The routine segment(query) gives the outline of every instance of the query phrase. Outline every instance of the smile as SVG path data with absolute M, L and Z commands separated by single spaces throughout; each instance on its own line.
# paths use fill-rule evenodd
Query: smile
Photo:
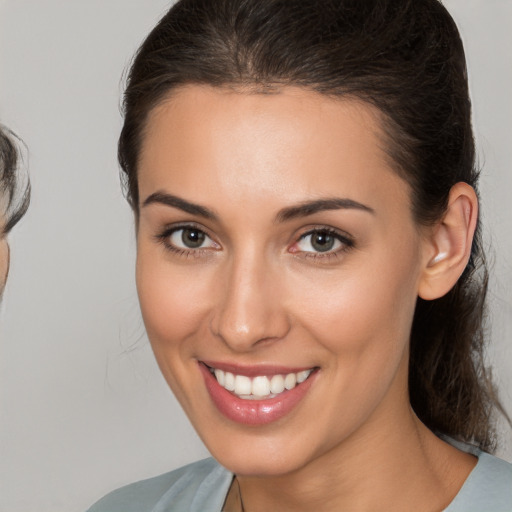
M 279 374 L 271 376 L 260 375 L 252 378 L 245 375 L 240 375 L 214 368 L 208 368 L 215 377 L 220 386 L 236 395 L 240 398 L 246 400 L 253 400 L 270 399 L 276 397 L 285 391 L 290 391 L 300 384 L 307 380 L 314 369 L 303 370 L 298 372 L 287 373 L 283 375 Z
M 319 368 L 300 368 L 295 370 L 275 367 L 259 368 L 242 368 L 235 365 L 199 362 L 198 366 L 204 380 L 207 391 L 213 404 L 220 413 L 230 420 L 240 424 L 255 426 L 268 424 L 284 418 L 294 410 L 305 398 L 319 375 Z

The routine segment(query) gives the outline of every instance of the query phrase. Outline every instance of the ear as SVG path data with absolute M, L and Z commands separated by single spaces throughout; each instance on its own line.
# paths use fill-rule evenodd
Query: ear
M 442 218 L 434 227 L 430 233 L 426 246 L 426 262 L 419 282 L 418 295 L 425 300 L 433 300 L 441 297 L 451 290 L 465 269 L 470 256 L 473 238 L 477 223 L 478 213 L 478 199 L 474 189 L 468 184 L 461 182 L 453 186 L 450 192 L 447 210 Z

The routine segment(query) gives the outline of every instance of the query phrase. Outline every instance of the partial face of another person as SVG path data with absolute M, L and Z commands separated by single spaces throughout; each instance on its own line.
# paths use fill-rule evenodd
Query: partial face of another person
M 241 475 L 277 475 L 297 470 L 341 451 L 349 438 L 363 440 L 386 433 L 409 406 L 407 392 L 408 342 L 421 273 L 426 261 L 425 237 L 412 217 L 409 186 L 395 173 L 386 154 L 378 116 L 371 106 L 352 100 L 332 99 L 307 90 L 289 87 L 270 94 L 189 85 L 176 91 L 150 113 L 139 166 L 140 216 L 138 227 L 137 286 L 146 327 L 159 367 L 207 447 L 222 464 Z
M 6 238 L 0 238 L 0 295 L 3 290 L 7 277 L 9 265 L 9 249 Z

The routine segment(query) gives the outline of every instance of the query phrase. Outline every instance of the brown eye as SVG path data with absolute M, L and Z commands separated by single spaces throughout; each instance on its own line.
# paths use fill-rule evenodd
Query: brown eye
M 344 236 L 336 231 L 327 229 L 316 229 L 303 234 L 293 247 L 292 252 L 297 253 L 297 252 L 308 253 L 312 255 L 317 254 L 325 254 L 336 253 L 345 249 L 351 248 L 354 244 L 352 240 L 346 236 Z
M 205 232 L 198 228 L 192 226 L 190 227 L 183 227 L 175 229 L 169 234 L 166 236 L 168 241 L 169 245 L 178 249 L 192 250 L 201 249 L 218 248 L 218 246 Z

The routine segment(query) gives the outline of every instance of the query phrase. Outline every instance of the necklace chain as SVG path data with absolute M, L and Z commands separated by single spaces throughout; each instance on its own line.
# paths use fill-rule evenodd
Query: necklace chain
M 241 491 L 239 482 L 237 478 L 235 476 L 235 478 L 237 482 L 238 489 L 239 505 L 239 512 L 245 512 L 244 504 L 243 503 Z
M 223 512 L 245 512 L 245 510 L 242 498 L 240 485 L 239 481 L 235 476 L 229 489 L 225 502 L 223 509 Z

